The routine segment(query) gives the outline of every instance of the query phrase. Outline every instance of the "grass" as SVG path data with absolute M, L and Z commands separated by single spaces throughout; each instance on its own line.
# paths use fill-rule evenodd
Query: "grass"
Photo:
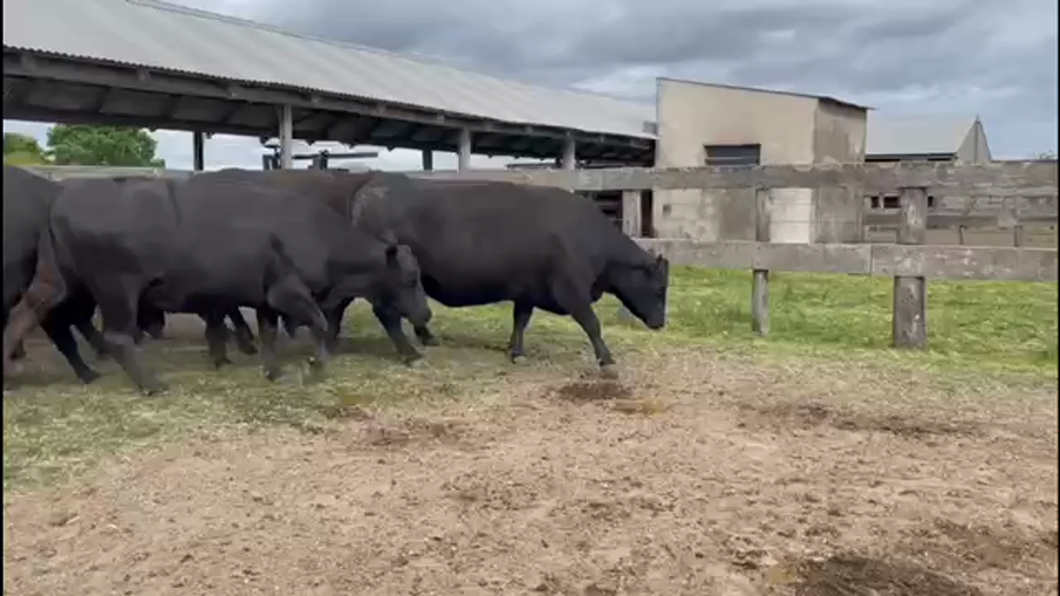
M 499 386 L 510 376 L 538 372 L 568 374 L 591 367 L 588 344 L 582 332 L 569 319 L 536 312 L 527 337 L 528 364 L 508 364 L 504 351 L 511 324 L 511 308 L 507 304 L 465 309 L 435 308 L 433 327 L 445 345 L 429 350 L 427 366 L 410 369 L 395 361 L 393 349 L 366 307 L 361 303 L 351 308 L 343 335 L 350 338 L 330 366 L 330 380 L 320 385 L 303 386 L 293 358 L 286 358 L 287 376 L 275 385 L 262 379 L 256 358 L 232 353 L 237 365 L 218 374 L 209 369 L 197 330 L 178 339 L 144 345 L 150 363 L 172 385 L 165 397 L 141 398 L 112 361 L 96 364 L 105 377 L 88 388 L 79 385 L 51 347 L 37 343 L 18 378 L 21 387 L 6 397 L 4 409 L 4 489 L 51 481 L 80 472 L 108 453 L 229 426 L 291 425 L 310 433 L 329 432 L 328 420 L 352 414 L 354 406 L 422 399 L 456 399 L 468 392 Z M 637 357 L 635 353 L 694 347 L 756 358 L 834 360 L 907 369 L 970 382 L 987 377 L 1055 384 L 1057 376 L 1057 284 L 1000 282 L 930 282 L 928 304 L 929 349 L 923 352 L 890 349 L 891 282 L 890 278 L 788 273 L 771 275 L 771 336 L 766 339 L 755 337 L 750 328 L 750 273 L 674 267 L 670 294 L 668 329 L 657 333 L 619 318 L 617 302 L 608 296 L 596 306 L 608 341 L 620 362 Z M 305 345 L 292 345 L 289 349 L 305 352 Z

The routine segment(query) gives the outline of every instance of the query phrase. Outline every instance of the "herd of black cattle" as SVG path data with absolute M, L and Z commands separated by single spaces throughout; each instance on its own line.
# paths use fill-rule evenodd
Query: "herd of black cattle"
M 523 355 L 523 335 L 534 308 L 572 317 L 588 335 L 600 366 L 606 371 L 614 363 L 591 305 L 607 291 L 651 329 L 664 326 L 669 267 L 665 258 L 652 256 L 619 230 L 592 201 L 561 189 L 492 182 L 428 180 L 393 173 L 314 170 L 257 171 L 228 169 L 179 180 L 138 177 L 85 178 L 54 181 L 6 164 L 3 177 L 4 305 L 3 367 L 6 384 L 12 359 L 24 356 L 22 341 L 39 324 L 85 384 L 100 376 L 83 361 L 71 329 L 77 328 L 99 354 L 111 354 L 144 393 L 160 392 L 166 385 L 143 364 L 138 348 L 143 332 L 158 336 L 164 327 L 165 313 L 195 313 L 205 321 L 208 352 L 215 367 L 225 364 L 230 320 L 241 352 L 256 353 L 252 334 L 238 307 L 256 309 L 265 375 L 274 380 L 281 374 L 274 349 L 280 317 L 289 333 L 303 324 L 311 330 L 316 354 L 310 361 L 311 376 L 318 379 L 339 332 L 344 310 L 358 297 L 365 299 L 404 360 L 410 363 L 421 356 L 402 331 L 401 318 L 409 319 L 421 344 L 434 345 L 427 296 L 453 308 L 511 300 L 514 305 L 509 351 L 513 361 Z M 98 306 L 102 317 L 102 334 L 91 323 Z

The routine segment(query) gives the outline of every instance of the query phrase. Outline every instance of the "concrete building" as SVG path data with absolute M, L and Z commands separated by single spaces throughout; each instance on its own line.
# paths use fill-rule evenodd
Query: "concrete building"
M 901 118 L 873 113 L 868 117 L 866 162 L 879 163 L 914 161 L 987 163 L 993 160 L 983 124 L 977 115 L 951 118 L 925 117 L 909 117 Z M 869 209 L 898 209 L 898 195 L 875 196 L 868 196 Z M 934 197 L 929 196 L 929 208 L 936 207 Z M 958 198 L 953 198 L 949 201 L 955 205 L 962 201 Z
M 867 108 L 830 97 L 678 80 L 662 78 L 657 85 L 656 167 L 693 167 L 707 165 L 735 165 L 807 164 L 863 161 L 865 157 Z M 656 236 L 687 238 L 704 241 L 754 239 L 754 190 L 731 191 L 703 190 L 656 191 L 652 197 L 651 224 Z M 837 210 L 843 189 L 785 189 L 774 191 L 770 235 L 773 242 L 838 242 L 854 239 L 861 229 L 855 213 L 843 213 Z

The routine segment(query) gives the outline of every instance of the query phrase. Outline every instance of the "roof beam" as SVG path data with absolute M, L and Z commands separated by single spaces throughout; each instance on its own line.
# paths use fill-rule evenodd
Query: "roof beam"
M 52 122 L 68 124 L 84 124 L 108 126 L 124 126 L 156 130 L 163 127 L 167 129 L 194 132 L 208 128 L 214 133 L 258 137 L 263 134 L 265 128 L 221 122 L 197 121 L 167 119 L 163 121 L 156 117 L 133 116 L 73 110 L 61 110 L 47 109 L 30 106 L 20 106 L 15 116 L 8 116 L 16 119 L 41 122 Z
M 17 79 L 4 77 L 4 106 L 15 105 L 23 101 L 29 95 L 34 85 L 33 81 L 25 79 Z
M 131 89 L 140 91 L 267 104 L 349 113 L 457 129 L 466 128 L 475 133 L 497 133 L 560 139 L 571 133 L 578 142 L 599 142 L 601 138 L 608 144 L 629 146 L 647 150 L 653 148 L 654 140 L 648 139 L 572 131 L 554 127 L 509 124 L 462 115 L 408 107 L 399 107 L 379 102 L 286 89 L 275 86 L 250 86 L 144 68 L 132 68 L 64 58 L 45 57 L 5 48 L 4 55 L 4 75 Z

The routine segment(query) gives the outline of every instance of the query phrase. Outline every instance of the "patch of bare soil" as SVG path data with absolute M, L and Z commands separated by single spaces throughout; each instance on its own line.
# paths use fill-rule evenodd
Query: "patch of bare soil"
M 154 450 L 118 457 L 74 484 L 5 494 L 4 593 L 22 596 L 141 594 L 291 594 L 308 595 L 485 594 L 802 596 L 1055 595 L 1057 582 L 1057 403 L 1054 387 L 934 389 L 923 378 L 846 366 L 841 375 L 828 370 L 790 369 L 705 354 L 672 353 L 626 368 L 621 383 L 576 381 L 539 369 L 512 372 L 505 391 L 382 409 L 352 404 L 327 412 L 326 432 L 308 433 L 282 426 L 255 432 L 217 431 Z M 659 407 L 622 410 L 625 403 L 652 403 Z
M 617 400 L 630 400 L 633 395 L 630 389 L 621 383 L 614 381 L 602 380 L 593 382 L 580 381 L 562 384 L 555 392 L 559 399 L 575 403 L 595 402 Z
M 800 564 L 795 571 L 799 577 L 793 582 L 797 596 L 845 596 L 865 594 L 876 596 L 980 596 L 984 593 L 978 588 L 967 585 L 914 564 L 875 560 L 857 555 L 837 555 L 821 561 L 807 561 Z
M 976 425 L 965 422 L 951 422 L 925 419 L 922 417 L 912 418 L 898 414 L 882 414 L 844 411 L 821 403 L 785 403 L 765 406 L 747 406 L 743 407 L 750 423 L 762 425 L 773 424 L 783 426 L 791 426 L 807 429 L 825 425 L 841 430 L 875 432 L 885 432 L 904 437 L 921 439 L 938 435 L 971 435 L 977 432 Z
M 997 528 L 986 525 L 968 525 L 955 522 L 949 519 L 936 519 L 933 524 L 914 530 L 905 547 L 908 551 L 926 554 L 950 567 L 1012 569 L 1033 574 L 1036 562 L 1057 558 L 1057 529 L 1041 530 L 1009 524 Z

